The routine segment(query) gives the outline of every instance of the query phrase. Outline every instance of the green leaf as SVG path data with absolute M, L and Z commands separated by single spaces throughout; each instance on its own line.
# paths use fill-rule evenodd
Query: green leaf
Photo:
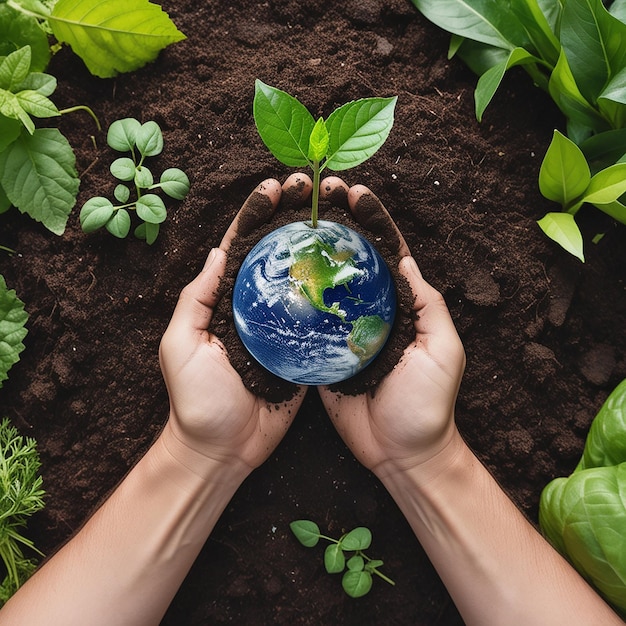
M 0 182 L 12 204 L 22 212 L 41 222 L 52 232 L 59 235 L 63 234 L 71 210 L 75 203 L 80 181 L 76 170 L 75 155 L 66 138 L 55 128 L 35 129 L 33 136 L 23 133 L 4 151 L 0 153 Z
M 146 189 L 152 186 L 154 182 L 154 178 L 150 169 L 144 165 L 138 166 L 135 169 L 134 181 L 136 186 L 142 189 Z
M 11 203 L 3 189 L 1 185 L 0 186 L 0 214 L 7 212 L 11 207 Z
M 0 89 L 0 114 L 11 119 L 19 120 L 30 134 L 34 134 L 35 127 L 30 117 L 21 106 L 16 95 L 6 90 Z
M 579 145 L 593 173 L 605 168 L 618 162 L 626 160 L 626 128 L 608 131 L 594 135 Z
M 116 151 L 123 152 L 129 152 L 133 150 L 136 142 L 136 136 L 141 126 L 140 122 L 134 118 L 124 118 L 113 122 L 109 127 L 107 134 L 107 144 Z
M 0 47 L 0 57 L 8 55 L 14 51 L 27 45 L 31 47 L 31 59 L 30 70 L 35 71 L 43 71 L 47 66 L 50 60 L 50 48 L 47 35 L 40 26 L 36 18 L 24 14 L 8 6 L 4 3 L 0 3 Z
M 25 90 L 17 93 L 16 97 L 20 106 L 26 113 L 39 118 L 45 118 L 59 116 L 60 114 L 56 106 L 47 97 L 36 91 L 32 90 Z
M 134 161 L 128 157 L 120 157 L 112 162 L 110 166 L 110 171 L 113 176 L 122 181 L 132 181 L 135 177 L 136 167 Z
M 19 86 L 19 90 L 33 90 L 44 96 L 50 96 L 56 89 L 57 85 L 57 81 L 55 77 L 45 73 L 39 72 L 31 72 Z
M 511 12 L 506 3 L 484 0 L 438 0 L 434 2 L 430 0 L 412 0 L 417 9 L 427 18 L 441 28 L 451 33 L 493 46 L 510 50 L 519 47 L 528 48 L 530 43 L 525 30 L 516 17 Z
M 347 561 L 346 565 L 349 570 L 354 571 L 362 571 L 365 567 L 365 562 L 363 557 L 359 555 L 354 555 Z
M 370 591 L 372 586 L 372 577 L 370 573 L 364 570 L 362 571 L 347 571 L 342 578 L 342 586 L 347 595 L 354 598 L 362 597 Z
M 14 141 L 21 135 L 22 125 L 19 120 L 9 118 L 3 115 L 0 115 L 0 153 L 4 150 Z
M 289 525 L 291 530 L 300 543 L 306 547 L 314 547 L 319 542 L 320 536 L 320 532 L 319 527 L 316 523 L 309 520 L 298 520 L 290 523 Z
M 268 85 L 257 79 L 255 83 L 255 94 L 253 104 L 253 113 L 257 129 L 262 140 L 271 153 L 283 164 L 293 167 L 301 167 L 310 165 L 308 157 L 310 136 L 315 125 L 315 121 L 309 111 L 297 99 L 283 91 Z
M 125 238 L 129 233 L 131 225 L 131 219 L 127 209 L 117 209 L 109 221 L 105 225 L 107 230 L 116 237 L 121 238 Z
M 159 6 L 144 0 L 57 0 L 48 21 L 56 38 L 60 41 L 69 44 L 77 55 L 82 58 L 91 73 L 102 78 L 112 77 L 121 72 L 131 72 L 154 60 L 162 49 L 185 38 Z
M 626 163 L 619 163 L 602 170 L 593 176 L 584 194 L 582 201 L 598 205 L 608 204 L 613 202 L 626 192 Z
M 626 205 L 620 201 L 616 201 L 609 203 L 596 206 L 603 212 L 620 223 L 626 226 Z
M 329 135 L 324 120 L 320 117 L 317 121 L 310 135 L 308 157 L 311 161 L 318 162 L 322 161 L 326 157 L 329 143 Z
M 163 138 L 161 130 L 157 123 L 153 121 L 148 121 L 140 126 L 136 135 L 136 146 L 140 153 L 145 157 L 155 156 L 161 153 L 163 149 Z
M 561 48 L 560 42 L 554 33 L 555 30 L 549 21 L 548 16 L 544 13 L 537 0 L 518 0 L 520 1 L 510 3 L 510 10 L 514 13 L 525 30 L 532 45 L 532 49 L 539 58 L 546 60 L 551 67 L 556 64 Z M 553 6 L 558 4 L 556 2 L 552 2 Z
M 553 134 L 553 138 L 541 165 L 539 176 L 539 185 L 541 193 L 547 198 L 568 207 L 584 193 L 591 179 L 591 175 L 585 158 L 580 148 L 556 129 Z
M 155 224 L 143 222 L 135 229 L 134 234 L 138 239 L 145 240 L 148 245 L 151 245 L 157 239 L 159 232 L 160 228 L 160 224 Z
M 362 550 L 366 550 L 371 545 L 372 535 L 370 530 L 365 527 L 357 527 L 345 535 L 341 540 L 342 549 L 351 551 Z
M 101 197 L 93 197 L 86 202 L 81 209 L 79 217 L 82 230 L 87 233 L 93 232 L 106 225 L 106 224 L 112 216 L 114 212 L 114 206 L 107 198 Z
M 146 194 L 137 200 L 136 207 L 137 215 L 146 222 L 157 224 L 162 223 L 167 218 L 167 211 L 162 199 L 158 196 L 154 194 Z
M 537 222 L 541 229 L 547 236 L 560 245 L 567 251 L 584 262 L 583 245 L 582 236 L 573 216 L 568 213 L 548 213 L 542 219 Z
M 127 186 L 122 184 L 117 184 L 114 190 L 114 196 L 117 201 L 121 203 L 125 203 L 129 201 L 130 195 L 130 190 Z
M 19 355 L 24 349 L 23 340 L 27 334 L 27 330 L 25 326 L 29 316 L 24 309 L 24 304 L 16 295 L 15 290 L 8 290 L 4 277 L 0 274 L 0 389 L 4 380 L 8 379 L 8 372 L 13 365 L 19 361 Z
M 324 563 L 326 571 L 331 574 L 335 573 L 339 573 L 343 571 L 345 567 L 345 557 L 340 545 L 335 543 L 331 543 L 326 548 L 324 554 Z
M 167 168 L 161 175 L 159 185 L 168 196 L 177 200 L 183 200 L 189 192 L 190 188 L 190 182 L 185 172 L 177 168 Z
M 4 89 L 11 92 L 15 92 L 19 86 L 26 78 L 29 72 L 31 64 L 31 49 L 29 44 L 13 52 L 0 60 L 0 88 Z
M 324 165 L 334 171 L 345 170 L 356 166 L 368 159 L 383 145 L 391 130 L 394 120 L 394 113 L 397 97 L 390 98 L 367 98 L 344 104 L 333 112 L 325 122 L 329 137 L 328 158 Z
M 522 48 L 514 48 L 509 54 L 506 60 L 492 67 L 483 74 L 479 78 L 475 92 L 475 100 L 476 118 L 480 121 L 485 110 L 498 88 L 507 70 L 514 66 L 534 63 L 540 60 Z

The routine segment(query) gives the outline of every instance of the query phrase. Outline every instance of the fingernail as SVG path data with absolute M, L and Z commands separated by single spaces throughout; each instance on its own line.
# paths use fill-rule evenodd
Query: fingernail
M 217 252 L 216 248 L 212 248 L 210 251 L 203 268 L 203 271 L 209 269 L 211 265 L 215 259 Z
M 422 274 L 413 256 L 407 256 L 405 258 L 409 265 L 410 270 L 418 276 L 422 278 Z

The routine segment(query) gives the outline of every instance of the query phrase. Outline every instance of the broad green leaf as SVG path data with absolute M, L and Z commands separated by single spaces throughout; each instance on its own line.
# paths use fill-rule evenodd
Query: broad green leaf
M 560 245 L 568 252 L 575 256 L 584 262 L 583 245 L 582 235 L 575 221 L 574 216 L 568 213 L 556 213 L 552 212 L 545 215 L 538 223 L 543 232 L 551 239 Z
M 50 48 L 47 35 L 39 25 L 38 20 L 34 17 L 26 15 L 0 2 L 0 56 L 6 56 L 12 52 L 27 45 L 31 47 L 31 59 L 30 70 L 40 72 L 46 68 L 50 60 Z
M 298 520 L 290 523 L 289 525 L 291 530 L 301 544 L 307 547 L 314 547 L 319 541 L 321 534 L 318 526 L 316 523 L 309 520 Z
M 611 78 L 626 65 L 626 25 L 611 15 L 604 7 L 601 0 L 569 0 L 564 3 L 561 21 L 560 37 L 573 75 L 580 90 L 587 101 L 594 104 Z
M 564 51 L 562 50 L 557 63 L 551 74 L 548 87 L 550 95 L 556 104 L 566 117 L 580 124 L 587 126 L 597 132 L 605 131 L 609 129 L 608 121 L 601 116 L 594 106 L 587 101 L 580 91 L 572 73 Z
M 345 556 L 339 544 L 331 543 L 326 548 L 324 554 L 324 563 L 326 571 L 331 574 L 342 572 L 345 568 Z
M 22 134 L 4 151 L 0 154 L 0 183 L 14 206 L 34 219 L 43 223 L 46 228 L 58 235 L 63 234 L 69 214 L 76 201 L 80 181 L 76 170 L 75 155 L 66 138 L 55 128 L 36 129 L 33 135 Z
M 383 145 L 391 130 L 394 120 L 394 113 L 397 97 L 390 98 L 367 98 L 344 104 L 333 112 L 325 122 L 329 137 L 328 156 L 325 166 L 334 171 L 345 170 L 356 166 L 368 159 Z
M 57 81 L 54 76 L 40 72 L 30 72 L 23 82 L 18 87 L 19 90 L 33 90 L 44 96 L 50 96 L 56 89 L 57 85 Z
M 597 206 L 600 210 L 623 225 L 626 225 L 626 205 L 622 202 L 616 199 L 616 201 L 609 203 L 598 205 Z
M 81 209 L 79 217 L 82 230 L 87 233 L 93 232 L 106 225 L 106 224 L 112 216 L 114 212 L 113 204 L 106 198 L 102 197 L 93 197 L 86 202 Z
M 145 157 L 155 156 L 161 153 L 163 149 L 163 138 L 161 130 L 157 123 L 153 121 L 148 121 L 140 126 L 136 134 L 136 146 L 140 153 Z
M 621 104 L 626 104 L 626 66 L 621 71 L 617 72 L 611 79 L 601 93 L 600 98 L 608 99 Z
M 23 340 L 28 332 L 25 326 L 29 316 L 24 309 L 24 304 L 16 295 L 15 290 L 8 290 L 4 277 L 0 274 L 0 389 L 4 380 L 8 379 L 8 372 L 13 365 L 18 362 L 20 353 L 24 350 Z
M 33 134 L 35 130 L 35 126 L 30 117 L 23 108 L 22 108 L 16 95 L 6 90 L 0 89 L 0 115 L 7 117 L 11 119 L 19 120 L 29 133 L 29 134 Z
M 113 235 L 119 238 L 125 238 L 129 233 L 131 225 L 131 219 L 127 209 L 117 209 L 111 218 L 106 224 L 106 229 Z
M 370 573 L 366 571 L 347 571 L 342 578 L 342 586 L 345 592 L 351 597 L 356 598 L 364 596 L 371 590 L 372 584 L 372 577 Z
M 156 224 L 162 223 L 167 218 L 167 211 L 162 199 L 158 196 L 154 194 L 144 194 L 136 203 L 136 210 L 139 217 L 146 222 Z
M 311 161 L 320 162 L 326 157 L 329 143 L 329 135 L 324 120 L 320 117 L 317 121 L 313 129 L 310 137 L 308 157 Z
M 370 530 L 365 527 L 357 527 L 345 535 L 341 540 L 341 544 L 344 550 L 366 550 L 371 545 L 372 535 Z
M 77 55 L 82 58 L 91 73 L 102 78 L 109 78 L 121 73 L 133 71 L 154 60 L 162 49 L 171 44 L 185 39 L 185 35 L 178 30 L 161 7 L 146 0 L 58 0 L 47 20 L 56 38 L 61 42 L 69 44 Z
M 141 126 L 140 122 L 134 118 L 124 118 L 113 122 L 109 127 L 107 134 L 107 144 L 116 151 L 123 152 L 131 152 L 135 146 L 137 133 Z
M 161 175 L 159 185 L 167 195 L 177 200 L 184 200 L 190 189 L 190 182 L 185 172 L 177 168 L 167 168 Z
M 130 190 L 127 186 L 122 184 L 117 184 L 114 190 L 114 195 L 115 199 L 119 202 L 124 203 L 128 202 L 130 195 Z
M 493 46 L 510 50 L 519 47 L 529 48 L 529 41 L 525 30 L 518 20 L 508 8 L 507 4 L 488 0 L 438 0 L 434 2 L 430 0 L 411 0 L 417 9 L 428 19 L 446 31 Z
M 561 204 L 566 208 L 579 198 L 585 191 L 591 179 L 589 168 L 582 151 L 570 140 L 556 129 L 541 166 L 539 176 L 539 185 L 541 193 L 547 198 Z
M 594 135 L 579 145 L 587 160 L 593 173 L 626 159 L 626 128 L 622 129 L 607 131 Z
M 462 43 L 458 48 L 457 53 L 459 57 L 474 73 L 480 76 L 494 66 L 506 61 L 509 55 L 509 50 L 492 46 L 479 42 L 468 39 L 464 39 Z
M 556 63 L 558 59 L 561 47 L 560 42 L 556 36 L 552 27 L 537 0 L 517 0 L 519 1 L 510 3 L 510 9 L 517 17 L 527 34 L 532 45 L 532 49 L 537 56 L 546 61 L 552 68 Z
M 611 128 L 617 129 L 626 127 L 626 105 L 611 99 L 599 97 L 597 103 L 598 108 L 603 117 L 607 119 Z
M 47 97 L 36 91 L 30 90 L 25 90 L 17 93 L 16 98 L 21 108 L 27 113 L 35 117 L 44 118 L 59 116 L 60 114 L 56 106 Z
M 482 116 L 485 110 L 498 88 L 507 70 L 514 66 L 538 62 L 540 60 L 522 48 L 516 48 L 511 50 L 506 60 L 492 67 L 479 77 L 475 92 L 475 107 L 477 120 L 482 121 Z
M 160 224 L 155 224 L 144 222 L 135 229 L 134 234 L 138 239 L 145 240 L 148 245 L 150 245 L 155 242 L 158 236 L 160 228 Z
M 0 152 L 4 151 L 21 133 L 22 125 L 18 119 L 12 119 L 0 114 Z
M 109 169 L 112 175 L 118 179 L 124 181 L 130 181 L 134 180 L 136 168 L 134 161 L 128 157 L 120 157 L 112 162 Z
M 146 189 L 152 186 L 154 182 L 154 178 L 150 169 L 144 165 L 138 166 L 135 169 L 134 181 L 136 186 L 142 189 Z
M 308 155 L 310 137 L 315 125 L 315 120 L 309 111 L 294 97 L 283 91 L 265 84 L 257 79 L 255 83 L 255 94 L 253 104 L 253 113 L 257 129 L 262 140 L 273 155 L 283 164 L 293 167 L 301 167 L 310 165 Z
M 365 562 L 363 557 L 359 555 L 354 555 L 347 561 L 346 565 L 349 570 L 354 571 L 362 571 L 365 567 Z
M 608 9 L 611 14 L 622 22 L 626 23 L 626 0 L 614 0 Z
M 602 170 L 593 176 L 584 194 L 582 201 L 598 205 L 608 204 L 613 202 L 626 192 L 626 163 L 619 163 Z
M 26 78 L 29 72 L 31 64 L 31 47 L 27 45 L 16 50 L 0 60 L 0 88 L 4 89 L 11 92 L 15 92 L 19 86 Z

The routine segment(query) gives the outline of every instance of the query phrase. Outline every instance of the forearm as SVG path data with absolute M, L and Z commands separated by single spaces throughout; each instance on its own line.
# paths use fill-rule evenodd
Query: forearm
M 404 513 L 455 602 L 467 624 L 525 626 L 576 625 L 595 626 L 623 623 L 577 573 L 543 538 L 514 505 L 489 473 L 468 448 L 457 433 L 449 447 L 425 466 L 403 473 L 381 474 L 382 480 Z
M 216 463 L 209 463 L 199 455 L 185 449 L 167 426 L 159 438 L 108 499 L 78 533 L 36 573 L 0 612 L 0 625 L 16 626 L 38 624 L 71 626 L 138 625 L 158 624 L 172 599 L 223 510 L 246 475 L 245 468 L 232 469 Z

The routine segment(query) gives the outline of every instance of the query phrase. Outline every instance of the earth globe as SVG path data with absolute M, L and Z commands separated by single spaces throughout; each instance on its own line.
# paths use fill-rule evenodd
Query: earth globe
M 243 343 L 253 357 L 264 367 L 281 378 L 294 383 L 309 385 L 335 384 L 351 377 L 367 366 L 382 349 L 390 333 L 396 311 L 396 293 L 392 277 L 383 259 L 369 241 L 353 230 L 339 223 L 320 220 L 315 228 L 308 222 L 294 222 L 273 231 L 260 240 L 249 253 L 240 267 L 233 291 L 233 310 L 235 327 Z

